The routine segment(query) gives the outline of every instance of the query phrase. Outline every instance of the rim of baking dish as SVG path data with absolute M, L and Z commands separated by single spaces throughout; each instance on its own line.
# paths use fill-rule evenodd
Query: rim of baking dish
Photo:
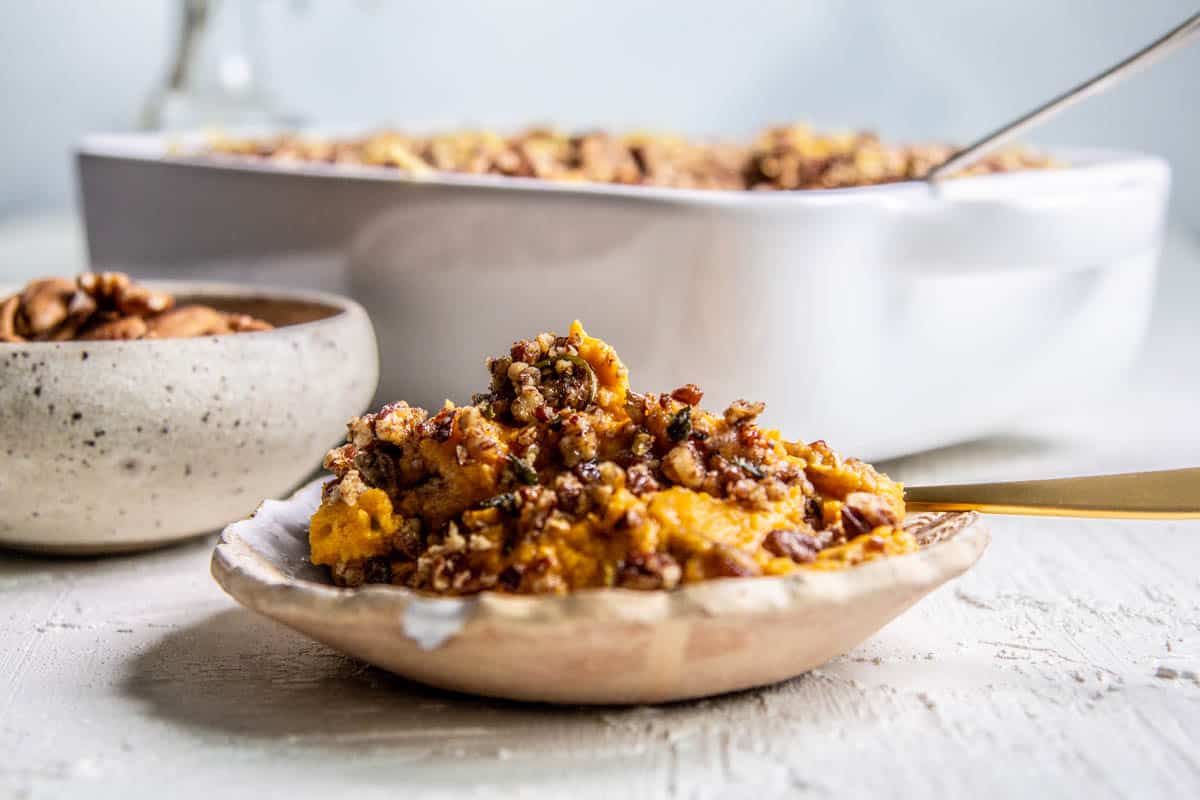
M 1050 147 L 1039 149 L 1066 166 L 962 177 L 934 185 L 917 180 L 857 187 L 764 192 L 722 189 L 694 189 L 579 182 L 561 182 L 536 178 L 439 172 L 415 174 L 392 167 L 311 162 L 280 162 L 241 156 L 195 152 L 215 134 L 195 131 L 166 134 L 97 134 L 85 137 L 76 150 L 79 157 L 152 163 L 212 171 L 466 188 L 583 197 L 602 197 L 663 204 L 706 206 L 716 208 L 783 208 L 867 203 L 907 206 L 965 200 L 1028 200 L 1030 195 L 1047 196 L 1123 188 L 1133 184 L 1169 181 L 1170 167 L 1164 158 L 1137 152 L 1096 148 Z M 303 138 L 363 135 L 360 129 L 304 129 L 295 132 Z M 256 129 L 220 132 L 230 138 L 269 136 L 280 131 Z

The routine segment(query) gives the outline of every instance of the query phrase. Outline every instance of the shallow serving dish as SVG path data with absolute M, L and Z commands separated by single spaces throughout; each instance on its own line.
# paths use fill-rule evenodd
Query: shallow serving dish
M 485 593 L 467 598 L 428 598 L 405 588 L 376 585 L 352 590 L 332 587 L 325 570 L 309 563 L 308 521 L 320 501 L 320 479 L 284 501 L 266 501 L 252 518 L 227 526 L 214 552 L 211 571 L 220 585 L 240 603 L 343 652 L 403 676 L 442 688 L 510 699 L 564 703 L 654 703 L 693 698 L 769 684 L 800 674 L 856 646 L 929 592 L 971 567 L 990 540 L 974 514 L 912 514 L 907 523 L 925 546 L 917 553 L 880 559 L 838 572 L 805 572 L 789 576 L 712 580 L 668 592 L 615 589 L 585 590 L 563 596 L 535 597 Z
M 344 436 L 345 420 L 365 409 L 377 385 L 378 357 L 373 331 L 364 310 L 350 300 L 316 292 L 250 289 L 222 284 L 147 283 L 172 292 L 181 303 L 198 302 L 224 310 L 248 313 L 279 326 L 267 332 L 157 340 L 0 343 L 0 545 L 44 552 L 84 554 L 141 549 L 216 529 L 252 510 L 260 498 L 280 496 L 307 478 L 328 447 Z
M 384 367 L 379 400 L 403 397 L 428 407 L 469 399 L 479 351 L 532 330 L 562 329 L 576 316 L 631 358 L 628 366 L 650 386 L 696 382 L 717 406 L 741 396 L 768 401 L 768 421 L 802 432 L 815 430 L 868 459 L 884 458 L 988 433 L 1019 414 L 1116 379 L 1137 353 L 1148 320 L 1156 263 L 1163 233 L 1169 173 L 1163 160 L 1134 154 L 1070 150 L 1053 153 L 1072 167 L 953 180 L 936 191 L 919 183 L 787 193 L 680 190 L 444 174 L 415 177 L 387 168 L 170 156 L 166 139 L 104 135 L 85 141 L 78 156 L 90 254 L 99 266 L 134 269 L 160 264 L 180 275 L 236 273 L 252 280 L 345 288 L 366 306 L 382 338 L 395 344 Z M 904 410 L 904 425 L 879 411 L 879 403 Z

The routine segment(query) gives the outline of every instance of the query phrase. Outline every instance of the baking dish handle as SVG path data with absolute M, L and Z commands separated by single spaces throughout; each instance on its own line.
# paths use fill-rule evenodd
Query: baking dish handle
M 998 197 L 964 180 L 959 188 L 950 183 L 931 192 L 926 201 L 914 206 L 892 238 L 895 261 L 921 273 L 967 273 L 1024 270 L 1074 271 L 1126 260 L 1159 246 L 1165 229 L 1169 174 L 1166 164 L 1150 158 L 1141 164 L 1142 170 L 1114 188 L 1111 179 L 1093 187 L 1084 179 L 1066 191 L 1017 193 L 1011 190 Z

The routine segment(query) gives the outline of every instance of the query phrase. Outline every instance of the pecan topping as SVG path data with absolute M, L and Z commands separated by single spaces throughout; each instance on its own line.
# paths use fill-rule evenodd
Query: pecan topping
M 334 581 L 347 586 L 383 580 L 418 591 L 459 595 L 494 589 L 520 594 L 607 587 L 658 591 L 712 578 L 786 574 L 805 569 L 837 569 L 913 550 L 920 545 L 903 527 L 903 488 L 861 461 L 842 458 L 823 443 L 787 442 L 754 424 L 764 405 L 740 400 L 718 415 L 699 407 L 700 390 L 691 383 L 668 394 L 634 394 L 614 352 L 575 323 L 567 337 L 546 333 L 516 342 L 505 354 L 487 360 L 488 390 L 461 408 L 448 402 L 433 416 L 400 401 L 350 421 L 346 444 L 330 452 L 324 464 L 339 479 L 326 486 L 309 528 L 310 560 L 330 567 Z
M 682 569 L 676 560 L 668 553 L 652 553 L 646 554 L 636 553 L 630 555 L 619 569 L 615 585 L 625 588 L 646 590 L 675 588 L 682 576 Z
M 703 397 L 703 391 L 695 384 L 690 383 L 676 389 L 671 393 L 671 397 L 690 406 L 697 406 Z
M 844 530 L 847 536 L 852 538 L 869 532 L 874 528 L 865 518 L 861 512 L 852 507 L 847 505 L 841 509 L 841 519 Z
M 751 402 L 740 399 L 733 402 L 724 412 L 725 419 L 729 424 L 742 425 L 754 421 L 765 409 L 765 402 Z
M 853 510 L 871 529 L 887 525 L 898 525 L 901 521 L 901 515 L 898 510 L 877 495 L 860 491 L 848 494 L 845 501 L 847 507 Z
M 820 547 L 816 539 L 811 535 L 794 530 L 780 530 L 770 531 L 763 541 L 763 548 L 774 555 L 788 558 L 797 563 L 807 563 L 815 560 Z
M 641 497 L 660 490 L 661 486 L 655 478 L 649 466 L 645 464 L 635 464 L 628 468 L 626 474 L 627 488 L 635 495 Z
M 700 456 L 694 444 L 686 442 L 671 449 L 663 459 L 662 467 L 664 475 L 673 482 L 691 489 L 699 489 L 704 482 L 706 471 Z
M 822 134 L 800 123 L 763 129 L 751 142 L 707 142 L 676 137 L 594 131 L 573 134 L 537 127 L 506 136 L 489 130 L 455 131 L 420 137 L 386 130 L 358 140 L 324 140 L 285 134 L 269 139 L 224 139 L 209 146 L 213 153 L 282 162 L 311 161 L 385 166 L 417 174 L 439 171 L 529 177 L 558 181 L 733 190 L 807 190 L 879 184 L 919 178 L 951 156 L 956 148 L 938 143 L 907 146 L 885 144 L 872 132 Z M 983 158 L 960 174 L 979 174 L 1055 166 L 1051 159 L 1013 147 Z
M 761 570 L 750 555 L 742 551 L 726 545 L 717 545 L 710 552 L 708 557 L 713 574 L 719 577 L 747 577 L 761 574 Z

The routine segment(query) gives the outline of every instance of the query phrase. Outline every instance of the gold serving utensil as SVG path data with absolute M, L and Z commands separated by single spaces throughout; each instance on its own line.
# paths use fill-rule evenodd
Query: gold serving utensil
M 907 511 L 976 511 L 985 513 L 1039 516 L 1144 519 L 1179 519 L 1200 518 L 1200 468 L 1180 469 L 1043 480 L 931 486 L 906 487 L 905 494 Z

